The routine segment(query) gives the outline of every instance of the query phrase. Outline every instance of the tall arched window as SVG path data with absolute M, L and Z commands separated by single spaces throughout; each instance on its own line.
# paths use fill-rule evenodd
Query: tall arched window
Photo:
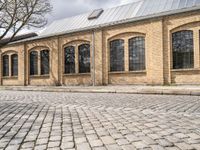
M 31 51 L 30 54 L 30 75 L 38 75 L 38 52 L 36 51 Z
M 49 73 L 49 50 L 43 50 L 41 51 L 40 51 L 41 65 L 41 75 L 48 75 Z
M 9 76 L 9 56 L 8 55 L 4 55 L 3 58 L 3 76 Z
M 120 40 L 115 40 L 110 42 L 110 70 L 111 72 L 120 71 L 124 71 L 124 40 L 118 39 Z
M 172 34 L 172 41 L 173 59 L 173 69 L 178 69 L 193 68 L 194 66 L 194 52 L 193 31 L 185 30 L 181 31 L 179 31 Z
M 74 46 L 68 46 L 70 47 L 66 47 L 64 50 L 64 56 L 65 58 L 64 57 L 65 63 L 65 74 L 74 73 L 75 73 L 75 50 Z
M 78 47 L 79 53 L 79 73 L 89 73 L 90 71 L 90 45 L 88 44 L 83 44 Z
M 11 72 L 12 70 L 11 75 L 14 76 L 18 76 L 18 55 L 17 54 L 13 54 L 12 56 L 11 54 L 11 70 L 12 68 Z
M 144 70 L 146 69 L 145 64 L 145 38 L 143 37 L 135 37 L 130 39 L 129 40 L 129 70 L 132 71 Z

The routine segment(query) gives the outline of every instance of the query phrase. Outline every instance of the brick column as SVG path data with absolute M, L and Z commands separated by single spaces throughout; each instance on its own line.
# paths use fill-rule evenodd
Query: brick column
M 199 40 L 200 40 L 199 37 L 199 26 L 197 29 L 196 27 L 193 31 L 194 45 L 194 68 L 200 68 L 200 53 Z
M 19 50 L 18 55 L 18 79 L 20 83 L 20 85 L 26 85 L 26 72 L 29 72 L 25 70 L 26 66 L 26 59 L 25 48 L 26 48 L 25 44 L 21 47 L 23 48 Z
M 147 62 L 148 64 L 148 70 L 147 74 L 149 81 L 148 79 L 148 84 L 159 85 L 163 85 L 164 83 L 164 75 L 163 52 L 163 25 L 162 20 L 158 20 L 156 21 L 151 23 L 151 29 L 149 29 L 149 33 L 148 33 L 146 41 L 147 41 L 147 54 L 146 54 L 148 58 Z
M 124 41 L 124 61 L 125 65 L 124 63 L 125 67 L 125 71 L 128 72 L 129 70 L 129 47 L 128 38 L 125 38 Z
M 95 76 L 95 85 L 102 85 L 103 83 L 103 47 L 102 43 L 103 39 L 102 31 L 101 30 L 97 30 L 96 32 L 95 30 L 95 36 L 94 41 L 95 39 L 94 43 L 95 43 L 94 47 L 95 55 L 94 53 L 95 59 L 95 66 L 91 68 L 95 69 L 94 68 L 96 69 L 94 70 L 92 70 L 92 72 Z

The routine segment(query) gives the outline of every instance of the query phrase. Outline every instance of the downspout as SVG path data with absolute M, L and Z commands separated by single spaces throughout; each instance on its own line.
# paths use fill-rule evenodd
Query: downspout
M 92 63 L 93 69 L 92 76 L 93 86 L 95 86 L 95 79 L 96 81 L 95 76 L 95 32 L 93 29 L 92 34 Z

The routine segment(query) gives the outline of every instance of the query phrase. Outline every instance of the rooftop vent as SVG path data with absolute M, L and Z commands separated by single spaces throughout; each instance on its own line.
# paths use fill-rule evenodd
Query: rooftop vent
M 95 10 L 90 14 L 88 18 L 89 20 L 96 19 L 102 14 L 104 10 L 102 9 L 98 9 L 96 10 Z

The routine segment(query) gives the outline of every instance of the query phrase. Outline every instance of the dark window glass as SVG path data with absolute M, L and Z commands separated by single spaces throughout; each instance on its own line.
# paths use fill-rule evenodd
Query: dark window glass
M 12 74 L 10 75 L 14 76 L 18 76 L 18 55 L 17 54 L 13 54 L 11 57 L 11 62 L 12 70 Z
M 132 71 L 144 70 L 146 69 L 145 64 L 145 38 L 143 37 L 134 37 L 136 38 L 129 39 L 129 70 Z
M 64 51 L 65 57 L 65 74 L 74 73 L 75 73 L 75 48 L 72 46 L 68 46 L 70 47 L 66 47 Z
M 173 69 L 178 69 L 193 68 L 194 66 L 194 54 L 193 37 L 193 31 L 180 31 L 172 34 L 172 40 L 173 58 Z
M 9 76 L 9 56 L 8 55 L 4 55 L 3 58 L 3 76 Z
M 113 40 L 115 41 L 111 41 L 110 44 L 110 70 L 111 72 L 120 71 L 124 71 L 124 40 Z
M 41 62 L 41 75 L 48 75 L 49 73 L 49 50 L 43 50 L 40 52 Z
M 79 52 L 79 73 L 89 73 L 90 71 L 90 45 L 88 44 L 82 44 L 84 45 L 80 45 L 78 48 Z
M 38 75 L 38 52 L 37 51 L 34 51 L 30 52 L 30 75 Z

